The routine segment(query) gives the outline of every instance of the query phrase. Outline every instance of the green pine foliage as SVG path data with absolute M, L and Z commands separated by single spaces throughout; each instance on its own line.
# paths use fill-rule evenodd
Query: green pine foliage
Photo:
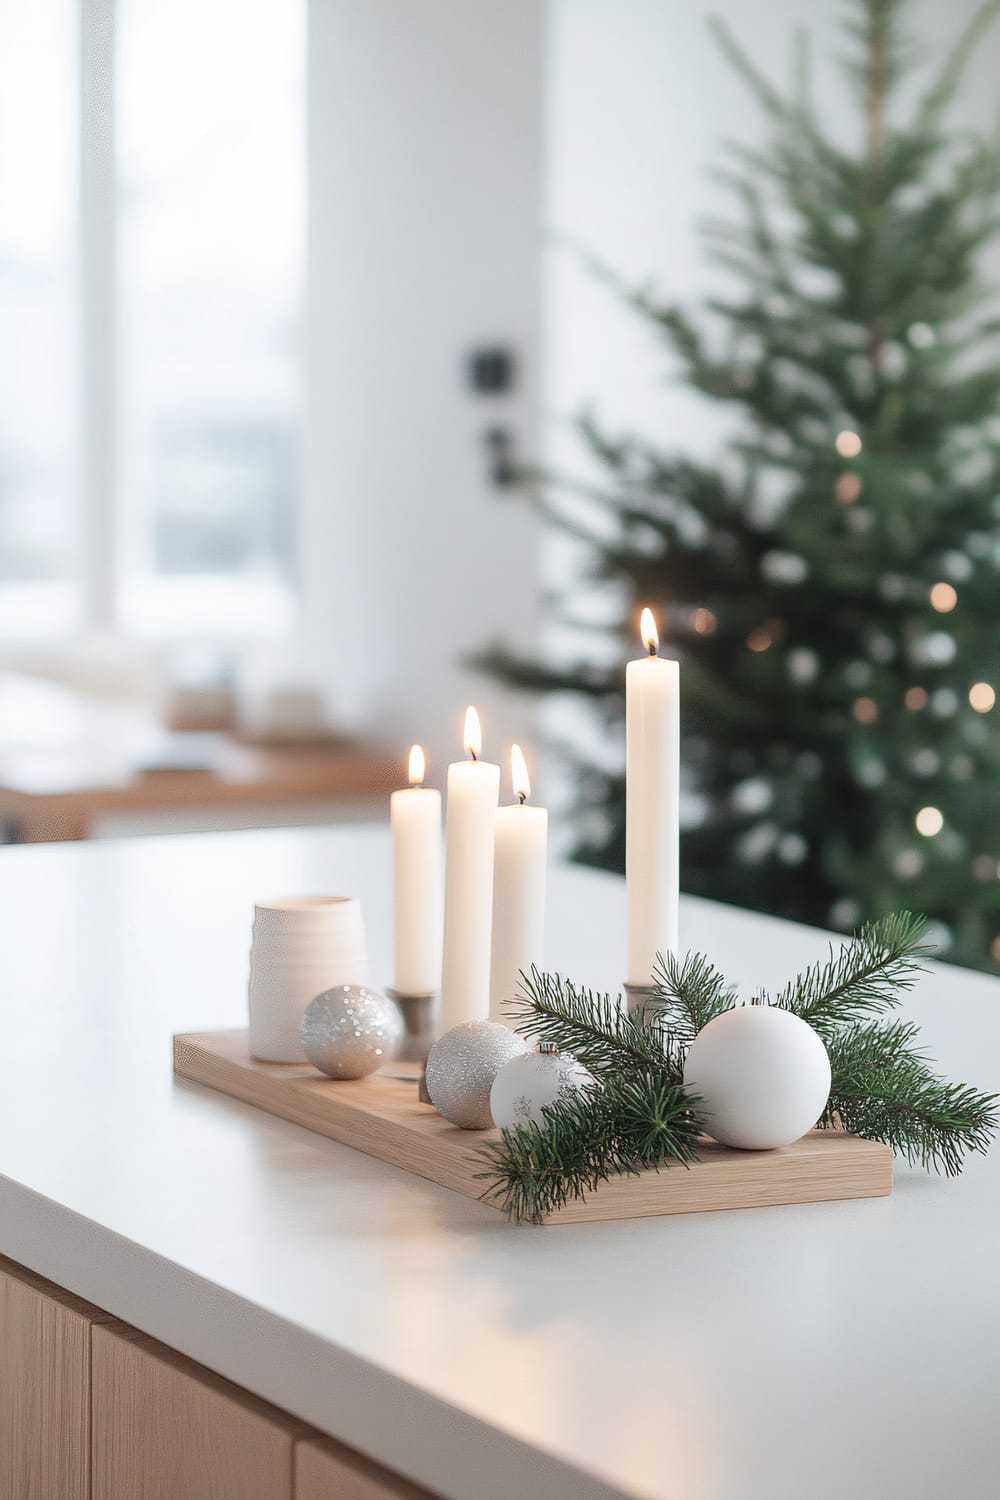
M 517 1005 L 518 1029 L 574 1055 L 594 1073 L 597 1085 L 543 1110 L 545 1122 L 502 1131 L 500 1140 L 482 1147 L 484 1195 L 518 1221 L 539 1222 L 616 1174 L 688 1164 L 697 1156 L 700 1101 L 683 1087 L 683 1064 L 693 1038 L 711 1019 L 738 1002 L 735 990 L 701 954 L 678 962 L 668 955 L 658 960 L 654 997 L 642 1024 L 624 1011 L 619 1002 L 535 969 L 525 976 Z M 790 983 L 774 1001 L 810 1022 L 822 1035 L 831 1059 L 831 1094 L 819 1124 L 884 1142 L 909 1161 L 953 1175 L 959 1173 L 968 1152 L 986 1152 L 998 1125 L 998 1098 L 937 1077 L 919 1046 L 917 1028 L 907 1021 L 870 1019 L 897 1006 L 916 978 L 929 951 L 919 920 L 904 912 L 869 925 L 823 963 L 812 966 Z
M 593 413 L 577 419 L 584 473 L 523 476 L 545 514 L 585 544 L 589 575 L 616 602 L 614 617 L 573 660 L 531 661 L 498 647 L 480 660 L 510 683 L 542 693 L 574 692 L 588 702 L 605 743 L 623 726 L 623 661 L 635 653 L 638 607 L 655 608 L 666 648 L 683 662 L 682 758 L 700 820 L 682 834 L 684 888 L 716 899 L 846 930 L 907 905 L 929 912 L 948 956 L 971 966 L 1000 969 L 1000 676 L 996 623 L 1000 578 L 1000 319 L 980 270 L 1000 227 L 1000 143 L 950 126 L 947 112 L 967 64 L 1000 12 L 998 0 L 983 4 L 929 81 L 906 32 L 908 0 L 844 0 L 848 79 L 856 104 L 856 147 L 839 145 L 811 100 L 806 42 L 790 90 L 775 89 L 721 23 L 715 35 L 761 108 L 766 144 L 729 143 L 723 175 L 734 212 L 707 225 L 707 247 L 729 286 L 700 310 L 600 273 L 658 339 L 688 385 L 733 413 L 735 437 L 715 463 L 686 458 L 666 393 L 661 441 L 608 431 Z M 624 862 L 624 782 L 593 755 L 570 764 L 579 796 L 578 859 L 617 871 Z M 573 625 L 580 586 L 552 605 L 560 621 Z

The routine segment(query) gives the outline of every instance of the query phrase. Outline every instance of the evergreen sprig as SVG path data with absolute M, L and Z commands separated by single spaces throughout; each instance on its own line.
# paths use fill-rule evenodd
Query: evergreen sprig
M 682 1086 L 671 1082 L 662 1071 L 609 1074 L 601 1086 L 579 1093 L 543 1110 L 545 1126 L 529 1124 L 502 1131 L 500 1140 L 481 1148 L 487 1165 L 478 1176 L 486 1182 L 483 1199 L 494 1202 L 516 1221 L 539 1222 L 571 1201 L 581 1199 L 610 1177 L 675 1163 L 686 1165 L 695 1158 L 700 1127 L 694 1100 Z
M 613 1071 L 660 1070 L 674 1071 L 658 1031 L 645 1029 L 624 1010 L 619 999 L 578 986 L 558 974 L 546 973 L 533 966 L 529 973 L 521 973 L 521 991 L 509 1004 L 507 1013 L 517 1029 L 570 1053 L 583 1065 L 599 1076 Z
M 692 1162 L 701 1130 L 700 1101 L 683 1086 L 683 1064 L 690 1045 L 703 1026 L 737 1002 L 736 991 L 704 956 L 691 953 L 681 962 L 670 955 L 657 956 L 653 997 L 643 1025 L 625 1012 L 620 1000 L 534 968 L 525 975 L 514 1007 L 519 1030 L 571 1053 L 595 1075 L 595 1085 L 543 1109 L 544 1122 L 508 1129 L 484 1148 L 483 1195 L 518 1221 L 540 1222 L 613 1176 Z M 772 1002 L 799 1015 L 820 1033 L 831 1057 L 831 1094 L 818 1124 L 881 1141 L 913 1163 L 951 1175 L 960 1172 L 967 1153 L 986 1151 L 998 1127 L 998 1097 L 940 1079 L 919 1047 L 917 1026 L 907 1021 L 870 1019 L 900 1004 L 901 995 L 913 985 L 931 948 L 922 941 L 923 922 L 904 912 L 865 926 L 851 941 L 792 980 Z
M 809 967 L 781 991 L 773 1003 L 798 1015 L 827 1039 L 837 1028 L 899 1006 L 903 993 L 911 988 L 934 948 L 922 941 L 925 920 L 903 911 L 863 926 L 851 943 L 836 950 L 831 944 L 828 958 Z
M 655 994 L 650 1009 L 661 1031 L 666 1031 L 673 1038 L 678 1049 L 685 1053 L 699 1031 L 715 1016 L 732 1007 L 736 999 L 736 991 L 702 954 L 689 954 L 681 961 L 670 952 L 657 956 L 653 975 Z
M 854 1025 L 828 1041 L 832 1073 L 831 1095 L 821 1125 L 841 1127 L 854 1134 L 882 1141 L 909 1161 L 953 1175 L 960 1173 L 967 1152 L 986 1152 L 998 1125 L 998 1098 L 949 1082 L 934 1074 L 925 1055 L 914 1046 L 918 1029 L 908 1023 Z

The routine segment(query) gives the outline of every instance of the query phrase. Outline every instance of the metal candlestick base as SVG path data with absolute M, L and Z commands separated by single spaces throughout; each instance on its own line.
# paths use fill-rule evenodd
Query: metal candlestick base
M 658 1008 L 656 1001 L 656 989 L 654 985 L 638 985 L 625 982 L 624 986 L 629 1014 L 639 1026 L 648 1027 L 655 1021 Z
M 405 1028 L 404 1041 L 397 1055 L 397 1060 L 425 1062 L 429 1051 L 435 1039 L 436 1007 L 437 997 L 435 993 L 420 995 L 403 995 L 390 988 L 385 991 L 386 995 L 395 1002 L 402 1012 Z

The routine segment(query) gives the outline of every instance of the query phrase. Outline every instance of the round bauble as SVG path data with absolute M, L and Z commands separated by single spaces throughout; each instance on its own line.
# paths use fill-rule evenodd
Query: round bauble
M 341 1080 L 361 1078 L 374 1072 L 394 1056 L 402 1041 L 404 1026 L 399 1008 L 388 998 L 362 985 L 341 984 L 322 992 L 311 1001 L 300 1020 L 300 1040 L 307 1058 L 315 1067 L 332 1078 Z
M 425 1082 L 431 1102 L 450 1122 L 465 1129 L 488 1129 L 493 1123 L 490 1107 L 490 1091 L 498 1071 L 512 1058 L 525 1053 L 527 1045 L 519 1035 L 498 1022 L 482 1020 L 457 1025 L 444 1034 L 432 1047 L 427 1059 Z
M 824 1044 L 813 1028 L 787 1010 L 764 1004 L 733 1007 L 710 1021 L 695 1038 L 684 1065 L 684 1085 L 702 1101 L 700 1111 L 707 1133 L 724 1145 L 745 1149 L 770 1149 L 792 1143 L 815 1125 L 826 1107 L 831 1085 L 831 1068 Z
M 560 1053 L 543 1045 L 539 1050 L 513 1059 L 505 1064 L 496 1075 L 490 1094 L 490 1108 L 494 1124 L 502 1129 L 534 1123 L 544 1127 L 543 1107 L 555 1104 L 582 1090 L 597 1086 L 594 1076 L 568 1053 Z

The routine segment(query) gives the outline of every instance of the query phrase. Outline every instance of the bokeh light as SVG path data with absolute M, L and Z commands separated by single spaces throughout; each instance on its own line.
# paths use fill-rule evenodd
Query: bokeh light
M 940 833 L 944 823 L 943 815 L 937 807 L 927 806 L 920 809 L 915 818 L 915 826 L 918 832 L 925 837 L 933 837 Z
M 860 454 L 862 447 L 862 441 L 859 435 L 854 431 L 845 429 L 838 433 L 835 442 L 836 450 L 841 457 L 852 458 Z
M 940 580 L 932 586 L 929 592 L 929 599 L 932 606 L 937 612 L 946 613 L 954 609 L 958 601 L 958 595 L 952 584 Z
M 969 702 L 974 711 L 981 714 L 987 713 L 994 707 L 996 700 L 996 694 L 991 685 L 985 682 L 978 682 L 971 687 L 968 694 Z
M 848 472 L 839 476 L 835 483 L 834 490 L 834 495 L 837 502 L 842 505 L 850 505 L 856 502 L 862 492 L 862 481 L 859 475 L 853 472 Z

